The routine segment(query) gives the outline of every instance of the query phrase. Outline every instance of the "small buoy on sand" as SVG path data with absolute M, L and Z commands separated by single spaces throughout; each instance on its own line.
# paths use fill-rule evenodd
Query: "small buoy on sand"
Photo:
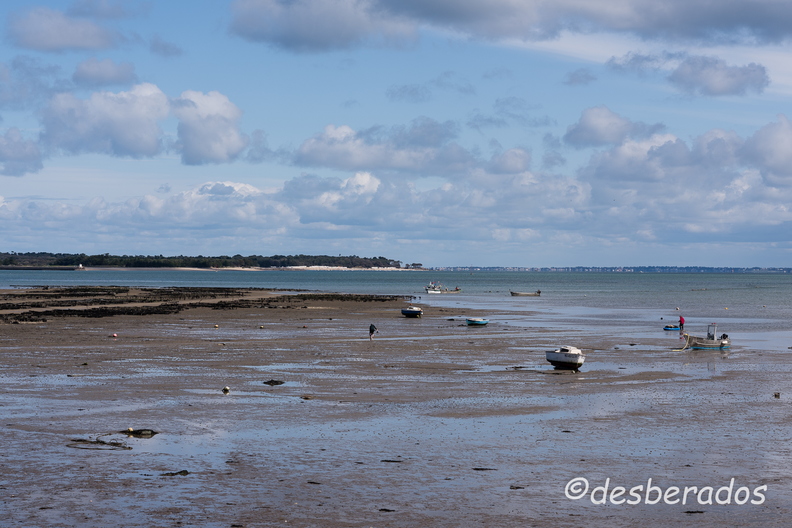
M 230 388 L 227 386 L 225 386 L 222 390 L 223 394 L 229 394 L 230 392 Z
M 214 328 L 219 328 L 219 326 L 220 325 L 216 324 L 215 323 Z
M 679 310 L 681 309 L 678 307 L 676 307 L 677 312 Z
M 113 333 L 112 336 L 114 338 L 118 337 L 117 334 L 118 333 Z
M 134 428 L 133 427 L 129 427 L 128 430 L 128 432 L 133 432 L 134 430 Z
M 774 394 L 774 398 L 780 398 L 780 392 L 775 392 Z
M 263 329 L 264 329 L 264 326 L 262 325 L 258 328 Z

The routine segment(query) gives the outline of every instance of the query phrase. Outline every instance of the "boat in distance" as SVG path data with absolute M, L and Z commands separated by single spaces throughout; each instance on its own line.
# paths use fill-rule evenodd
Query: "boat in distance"
M 728 335 L 724 333 L 717 337 L 717 323 L 713 323 L 708 326 L 706 337 L 693 336 L 686 333 L 684 335 L 686 341 L 683 350 L 686 348 L 703 350 L 712 349 L 730 349 L 731 341 Z
M 524 296 L 539 297 L 542 291 L 538 290 L 534 292 L 528 292 L 510 291 L 511 296 Z
M 433 281 L 428 284 L 425 288 L 426 293 L 433 294 L 458 293 L 462 291 L 459 287 L 454 288 L 453 290 L 448 288 L 442 284 L 438 282 Z
M 415 306 L 409 306 L 409 307 L 401 309 L 401 313 L 406 317 L 418 318 L 422 316 L 423 312 L 422 308 Z
M 466 322 L 468 326 L 483 326 L 488 324 L 490 320 L 478 317 L 472 317 L 470 318 L 466 318 Z
M 583 365 L 585 358 L 581 350 L 573 346 L 563 346 L 553 351 L 546 351 L 546 360 L 558 369 L 578 370 Z

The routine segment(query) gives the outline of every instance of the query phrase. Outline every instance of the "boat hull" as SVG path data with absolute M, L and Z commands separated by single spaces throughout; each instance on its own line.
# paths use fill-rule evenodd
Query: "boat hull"
M 423 314 L 423 313 L 422 309 L 412 309 L 408 308 L 406 309 L 402 309 L 401 312 L 405 317 L 416 318 L 420 318 Z
M 478 318 L 467 318 L 466 322 L 468 326 L 483 326 L 488 324 L 490 320 Z
M 511 296 L 521 296 L 538 297 L 542 294 L 541 293 L 537 291 L 538 292 L 520 292 L 510 291 Z
M 726 349 L 730 348 L 731 342 L 730 338 L 718 339 L 710 339 L 687 335 L 687 347 L 693 349 L 705 350 L 712 349 Z
M 546 360 L 557 369 L 562 369 L 577 370 L 582 366 L 585 360 L 585 356 L 578 351 L 576 352 L 564 352 L 560 350 L 554 351 L 546 351 Z

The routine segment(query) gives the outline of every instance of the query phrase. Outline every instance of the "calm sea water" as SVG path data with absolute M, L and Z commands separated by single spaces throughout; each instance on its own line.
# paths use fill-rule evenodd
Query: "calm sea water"
M 592 332 L 605 328 L 631 335 L 640 335 L 650 329 L 654 331 L 667 323 L 676 323 L 680 313 L 686 318 L 686 331 L 702 334 L 709 322 L 718 322 L 720 331 L 729 332 L 736 344 L 750 342 L 775 350 L 785 350 L 792 345 L 792 276 L 785 274 L 652 274 L 622 273 L 398 271 L 240 271 L 146 270 L 18 271 L 0 270 L 0 288 L 42 286 L 109 285 L 159 287 L 182 286 L 220 287 L 252 287 L 350 293 L 412 295 L 424 305 L 456 308 L 462 313 L 474 313 L 478 310 L 524 312 L 526 316 L 509 322 L 529 326 L 552 325 L 573 325 Z M 438 281 L 450 288 L 459 287 L 463 291 L 457 294 L 427 295 L 422 288 L 430 281 Z M 542 297 L 512 297 L 508 291 L 533 291 L 542 289 Z

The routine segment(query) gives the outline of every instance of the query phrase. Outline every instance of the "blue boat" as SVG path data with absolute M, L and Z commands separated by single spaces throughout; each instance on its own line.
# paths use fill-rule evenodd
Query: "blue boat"
M 483 326 L 489 323 L 489 319 L 477 318 L 468 318 L 467 317 L 466 322 L 468 326 Z

